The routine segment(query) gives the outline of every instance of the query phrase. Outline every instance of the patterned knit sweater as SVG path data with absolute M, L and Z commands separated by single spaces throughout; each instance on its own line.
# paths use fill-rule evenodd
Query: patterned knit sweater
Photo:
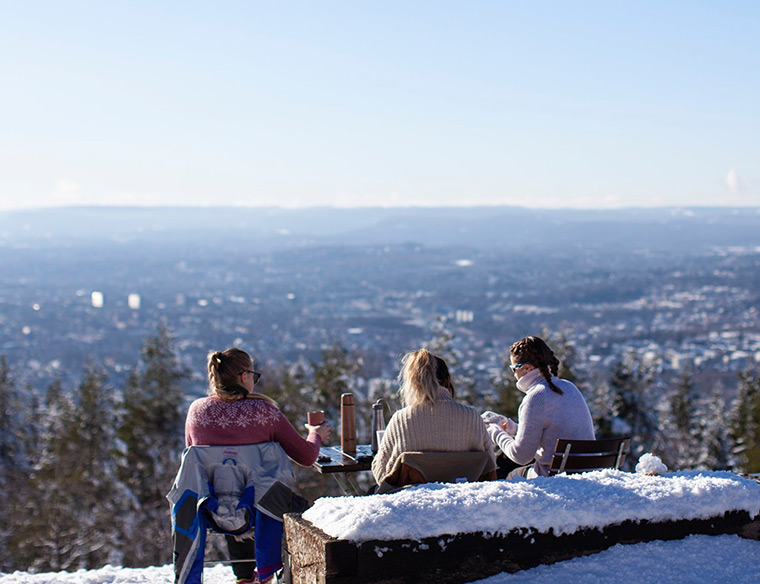
M 462 404 L 452 399 L 447 390 L 442 389 L 437 403 L 420 405 L 414 408 L 407 407 L 397 411 L 390 419 L 378 452 L 372 462 L 372 472 L 379 485 L 392 471 L 401 454 L 408 451 L 440 451 L 449 452 L 472 451 L 488 451 L 493 457 L 493 447 L 484 423 L 478 413 L 473 407 Z
M 309 466 L 315 462 L 321 446 L 321 437 L 315 432 L 310 432 L 306 440 L 301 436 L 275 405 L 261 399 L 242 399 L 234 401 L 226 401 L 214 396 L 197 399 L 190 406 L 186 420 L 185 431 L 186 446 L 201 445 L 233 445 L 254 444 L 273 441 L 278 442 L 291 459 L 302 466 Z

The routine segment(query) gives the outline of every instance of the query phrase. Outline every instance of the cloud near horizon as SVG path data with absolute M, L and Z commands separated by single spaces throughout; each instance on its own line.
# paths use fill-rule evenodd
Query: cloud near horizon
M 744 190 L 743 186 L 743 182 L 736 168 L 732 166 L 728 171 L 725 177 L 725 182 L 730 192 L 734 196 L 740 196 Z

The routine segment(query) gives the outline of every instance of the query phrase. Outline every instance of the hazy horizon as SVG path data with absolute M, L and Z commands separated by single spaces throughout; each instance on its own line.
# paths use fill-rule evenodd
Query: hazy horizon
M 496 203 L 468 204 L 464 203 L 436 204 L 381 205 L 349 205 L 317 204 L 298 206 L 291 206 L 272 204 L 177 204 L 158 203 L 152 204 L 124 204 L 115 202 L 113 203 L 90 203 L 38 206 L 23 206 L 0 208 L 0 213 L 19 211 L 32 211 L 82 209 L 143 209 L 147 210 L 170 209 L 209 209 L 214 208 L 243 209 L 274 209 L 286 211 L 330 210 L 363 210 L 380 209 L 384 210 L 405 209 L 466 209 L 491 208 L 520 209 L 534 211 L 581 211 L 604 212 L 635 211 L 639 210 L 646 211 L 664 210 L 679 211 L 715 209 L 726 210 L 760 210 L 760 202 L 742 205 L 694 204 L 677 205 L 673 204 L 651 205 L 629 205 L 617 207 L 550 207 Z

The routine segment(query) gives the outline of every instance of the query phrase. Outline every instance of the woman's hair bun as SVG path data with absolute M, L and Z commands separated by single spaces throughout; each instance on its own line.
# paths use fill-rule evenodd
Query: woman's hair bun
M 241 394 L 239 390 L 241 381 L 240 376 L 243 372 L 252 369 L 253 363 L 252 357 L 244 351 L 233 347 L 222 351 L 212 351 L 207 354 L 208 366 L 209 395 L 215 395 L 226 400 L 242 399 L 247 393 Z
M 209 356 L 209 365 L 213 366 L 217 368 L 221 365 L 222 358 L 223 354 L 219 351 L 214 351 Z

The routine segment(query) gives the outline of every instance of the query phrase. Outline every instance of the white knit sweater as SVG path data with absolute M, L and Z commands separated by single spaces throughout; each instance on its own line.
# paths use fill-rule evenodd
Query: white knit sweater
M 534 369 L 520 379 L 517 385 L 520 390 L 526 393 L 518 409 L 518 430 L 513 438 L 495 424 L 489 425 L 488 431 L 493 440 L 507 457 L 519 464 L 528 464 L 534 457 L 536 461 L 527 477 L 547 476 L 557 438 L 570 439 L 595 439 L 592 419 L 587 404 L 577 387 L 569 381 L 552 376 L 552 382 L 563 391 L 562 395 L 554 392 L 548 385 L 538 369 Z

